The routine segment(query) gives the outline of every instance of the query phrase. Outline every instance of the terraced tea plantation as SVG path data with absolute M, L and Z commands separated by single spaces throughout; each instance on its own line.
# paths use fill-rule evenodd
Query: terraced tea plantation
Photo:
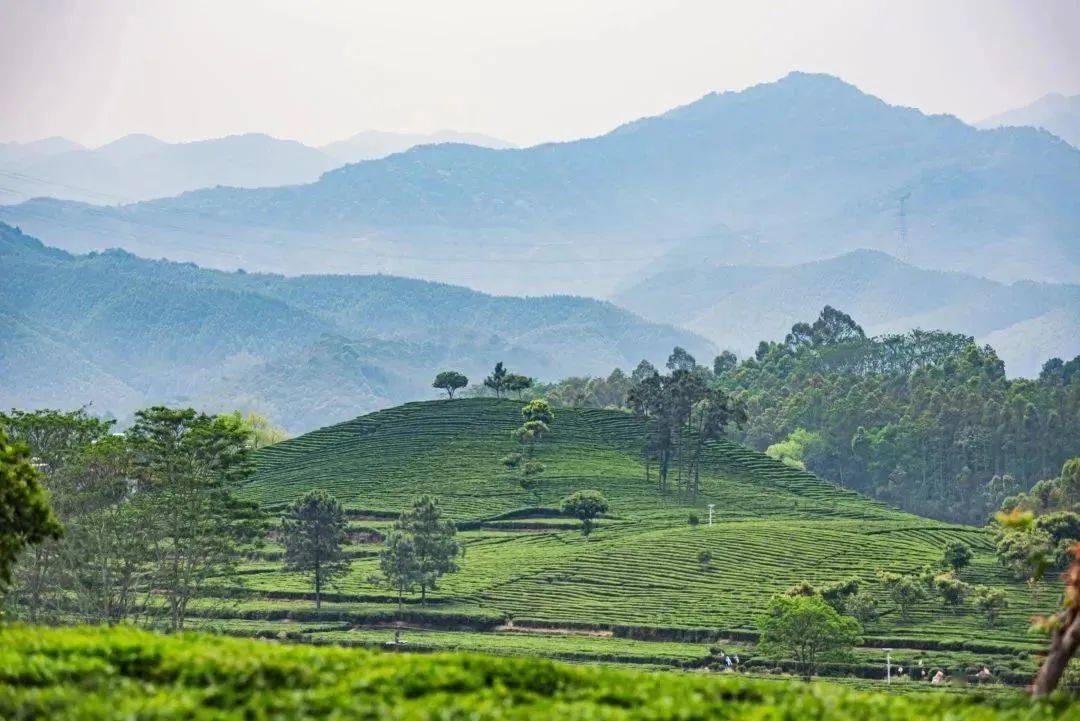
M 882 646 L 894 647 L 894 657 L 910 664 L 939 665 L 954 673 L 987 664 L 999 678 L 1020 683 L 1032 674 L 1042 640 L 1028 635 L 1028 618 L 1054 604 L 1051 590 L 1038 595 L 1005 575 L 993 557 L 990 537 L 983 530 L 922 519 L 882 505 L 730 442 L 715 443 L 708 451 L 696 500 L 657 491 L 655 475 L 647 482 L 641 452 L 645 428 L 636 417 L 616 411 L 561 409 L 536 454 L 547 470 L 539 506 L 499 460 L 515 448 L 509 432 L 520 423 L 520 403 L 511 400 L 465 399 L 409 404 L 325 428 L 259 451 L 257 473 L 242 491 L 246 497 L 278 509 L 308 489 L 323 488 L 340 498 L 350 513 L 353 565 L 317 613 L 304 578 L 281 570 L 281 548 L 272 541 L 255 554 L 239 579 L 223 581 L 219 591 L 241 601 L 224 605 L 207 598 L 198 608 L 201 626 L 234 633 L 366 646 L 390 642 L 394 623 L 405 627 L 400 640 L 421 651 L 448 648 L 685 667 L 709 664 L 709 643 L 718 640 L 754 660 L 755 621 L 772 595 L 803 579 L 819 585 L 856 576 L 879 600 L 880 617 L 866 625 L 866 646 L 842 672 L 881 677 Z M 445 577 L 423 606 L 413 598 L 399 618 L 394 593 L 370 581 L 377 572 L 379 541 L 400 510 L 421 493 L 432 493 L 458 525 L 467 549 L 459 572 Z M 974 561 L 959 574 L 963 581 L 1006 588 L 1010 606 L 992 629 L 969 603 L 955 611 L 929 600 L 902 621 L 876 580 L 877 570 L 907 572 L 937 561 L 950 540 L 961 540 L 975 550 Z M 560 498 L 580 488 L 601 490 L 612 506 L 589 539 L 556 511 Z M 698 561 L 702 550 L 712 555 L 707 566 Z M 714 506 L 714 524 L 708 525 L 709 505 Z

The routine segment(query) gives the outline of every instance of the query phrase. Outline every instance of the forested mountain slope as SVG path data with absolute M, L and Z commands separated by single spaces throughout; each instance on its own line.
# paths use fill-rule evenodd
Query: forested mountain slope
M 0 225 L 0 264 L 5 270 L 0 288 L 0 313 L 15 331 L 0 349 L 0 406 L 70 407 L 93 401 L 95 410 L 124 416 L 134 408 L 156 402 L 195 404 L 215 411 L 239 407 L 261 411 L 292 430 L 303 430 L 408 399 L 435 395 L 429 384 L 437 370 L 456 367 L 478 382 L 499 359 L 518 371 L 543 378 L 634 364 L 643 356 L 658 361 L 679 344 L 710 354 L 712 345 L 691 333 L 648 322 L 608 303 L 576 297 L 514 298 L 489 296 L 463 288 L 388 276 L 283 277 L 204 270 L 193 265 L 144 260 L 120 250 L 78 257 L 46 246 L 12 228 Z
M 907 331 L 912 328 L 941 329 L 967 334 L 994 347 L 1011 376 L 1035 377 L 1044 361 L 1051 357 L 1070 358 L 1080 353 L 1080 286 L 1026 282 L 1004 284 L 965 274 L 919 269 L 881 252 L 862 250 L 815 262 L 785 267 L 721 265 L 717 263 L 680 266 L 656 274 L 625 289 L 613 297 L 617 303 L 654 321 L 673 323 L 702 334 L 722 348 L 734 350 L 746 357 L 762 339 L 782 337 L 793 324 L 805 318 L 808 308 L 817 309 L 829 304 L 855 316 L 869 335 Z
M 106 209 L 43 199 L 0 209 L 0 217 L 71 251 L 102 248 L 117 242 L 142 255 L 194 261 L 217 267 L 288 272 L 390 272 L 463 283 L 485 290 L 519 293 L 557 290 L 605 294 L 627 279 L 644 275 L 658 258 L 675 246 L 688 256 L 722 258 L 737 250 L 744 263 L 806 262 L 863 247 L 895 252 L 916 265 L 969 272 L 996 279 L 1080 280 L 1080 151 L 1046 132 L 1028 128 L 977 130 L 950 116 L 927 116 L 915 110 L 891 106 L 834 77 L 794 73 L 779 81 L 703 98 L 659 116 L 631 122 L 597 138 L 501 151 L 458 144 L 434 145 L 333 170 L 309 185 L 257 189 L 213 188 L 146 203 Z M 904 204 L 904 241 L 898 233 L 901 197 Z

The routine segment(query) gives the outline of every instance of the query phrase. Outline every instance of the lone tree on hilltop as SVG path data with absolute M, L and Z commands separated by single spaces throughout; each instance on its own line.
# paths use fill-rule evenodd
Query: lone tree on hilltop
M 502 391 L 506 390 L 506 385 L 508 373 L 504 367 L 504 363 L 500 361 L 496 363 L 492 373 L 483 380 L 483 385 L 495 391 L 497 397 L 501 398 Z
M 814 675 L 821 663 L 842 658 L 851 646 L 861 642 L 862 628 L 856 619 L 839 614 L 819 594 L 803 595 L 780 594 L 774 597 L 768 606 L 767 613 L 757 622 L 761 631 L 759 649 L 768 656 L 793 659 L 802 675 L 808 680 Z
M 426 603 L 426 590 L 437 588 L 437 581 L 444 574 L 455 572 L 459 569 L 455 559 L 463 553 L 463 547 L 456 539 L 456 528 L 452 521 L 443 517 L 437 500 L 430 496 L 424 495 L 415 500 L 410 508 L 402 513 L 395 525 L 395 529 L 409 535 L 413 544 L 418 575 L 416 581 L 421 590 L 421 603 Z
M 432 387 L 445 391 L 449 399 L 453 399 L 455 391 L 468 386 L 468 378 L 462 373 L 455 371 L 441 371 L 435 378 Z
M 561 508 L 563 513 L 579 519 L 582 523 L 582 535 L 587 538 L 591 533 L 594 527 L 594 519 L 609 510 L 608 502 L 599 491 L 591 490 L 582 490 L 569 495 L 562 501 Z
M 348 572 L 350 564 L 342 549 L 347 537 L 346 522 L 342 506 L 337 499 L 321 490 L 313 490 L 299 498 L 288 508 L 282 520 L 282 535 L 285 548 L 284 563 L 285 570 L 302 572 L 311 577 L 314 586 L 316 609 L 320 608 L 322 590 L 325 585 Z
M 51 509 L 47 492 L 39 481 L 40 475 L 31 462 L 29 448 L 23 443 L 10 443 L 4 430 L 0 427 L 0 593 L 11 583 L 11 571 L 16 559 L 24 547 L 41 543 L 50 538 L 57 539 L 62 534 L 63 528 Z

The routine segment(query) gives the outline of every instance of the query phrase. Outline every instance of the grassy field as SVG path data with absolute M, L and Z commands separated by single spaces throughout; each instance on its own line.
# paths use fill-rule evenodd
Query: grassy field
M 125 628 L 45 629 L 15 626 L 0 629 L 0 719 L 63 721 L 104 721 L 138 719 L 389 719 L 414 720 L 607 719 L 614 720 L 721 719 L 865 721 L 1033 721 L 1077 717 L 1064 697 L 1033 703 L 1017 691 L 993 690 L 961 694 L 899 684 L 894 693 L 866 689 L 865 684 L 806 683 L 703 672 L 664 674 L 558 663 L 539 659 L 504 658 L 458 653 L 432 655 L 387 653 L 361 649 L 305 646 L 203 635 L 161 636 Z
M 538 453 L 549 485 L 538 505 L 498 460 L 514 448 L 509 432 L 520 420 L 520 403 L 508 400 L 466 399 L 405 405 L 317 431 L 265 449 L 257 455 L 258 471 L 241 493 L 274 509 L 313 487 L 337 494 L 350 512 L 352 570 L 331 591 L 321 613 L 314 612 L 309 585 L 297 574 L 281 571 L 281 548 L 272 541 L 252 556 L 239 577 L 221 581 L 220 594 L 242 598 L 238 604 L 220 605 L 209 599 L 197 609 L 203 623 L 265 622 L 282 628 L 262 628 L 261 635 L 290 634 L 295 623 L 337 622 L 343 627 L 305 635 L 308 640 L 367 643 L 388 635 L 381 628 L 397 620 L 393 593 L 369 582 L 377 570 L 379 540 L 398 512 L 420 493 L 433 493 L 460 528 L 466 551 L 460 572 L 446 577 L 424 607 L 411 597 L 403 621 L 427 633 L 414 639 L 416 648 L 446 648 L 543 655 L 572 659 L 649 659 L 649 663 L 698 663 L 708 640 L 751 644 L 756 634 L 755 620 L 772 595 L 803 579 L 820 584 L 855 576 L 880 599 L 881 616 L 866 626 L 868 651 L 847 672 L 876 675 L 883 645 L 893 646 L 902 658 L 929 660 L 935 652 L 950 673 L 983 663 L 1017 680 L 1034 669 L 1034 653 L 1043 643 L 1028 634 L 1028 618 L 1054 605 L 1052 591 L 1034 597 L 1030 588 L 1007 577 L 994 559 L 990 537 L 984 530 L 927 520 L 890 508 L 737 445 L 722 441 L 710 447 L 698 498 L 690 500 L 646 480 L 640 452 L 644 430 L 638 418 L 616 411 L 561 409 Z M 885 598 L 875 576 L 878 569 L 906 572 L 937 561 L 949 540 L 962 540 L 975 550 L 974 562 L 959 575 L 966 582 L 1005 587 L 1011 606 L 991 629 L 969 604 L 955 612 L 929 601 L 903 621 Z M 562 495 L 585 487 L 602 491 L 612 508 L 589 540 L 555 510 Z M 526 638 L 503 627 L 604 631 L 615 638 Z M 613 641 L 663 642 L 652 648 L 617 648 Z M 475 639 L 444 634 L 452 631 L 484 632 Z M 715 505 L 715 524 L 706 525 L 708 503 Z M 704 569 L 697 560 L 703 549 L 713 557 Z M 674 651 L 661 646 L 671 641 L 686 645 Z M 687 522 L 692 512 L 702 520 L 696 527 Z

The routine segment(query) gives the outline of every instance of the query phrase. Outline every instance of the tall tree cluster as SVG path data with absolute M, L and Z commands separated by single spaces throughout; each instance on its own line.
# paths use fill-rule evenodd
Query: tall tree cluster
M 1080 362 L 1049 361 L 1039 379 L 1007 379 L 1002 362 L 990 347 L 980 347 L 968 336 L 926 330 L 869 339 L 854 320 L 827 306 L 815 323 L 797 323 L 782 343 L 761 343 L 755 355 L 719 374 L 717 383 L 745 401 L 750 417 L 740 439 L 761 450 L 793 440 L 808 470 L 923 515 L 982 524 L 1004 499 L 1030 487 L 1040 479 L 1050 477 L 1067 458 L 1080 452 L 1080 373 L 1067 372 Z
M 252 471 L 249 459 L 252 442 L 250 431 L 230 416 L 212 417 L 187 409 L 156 407 L 138 412 L 131 428 L 122 436 L 113 434 L 111 422 L 93 418 L 82 410 L 69 413 L 43 411 L 0 415 L 0 428 L 29 445 L 41 469 L 57 516 L 67 530 L 62 538 L 48 540 L 25 551 L 18 561 L 9 605 L 19 614 L 35 621 L 83 620 L 110 623 L 164 618 L 169 628 L 183 629 L 193 600 L 206 594 L 213 582 L 234 572 L 241 548 L 261 535 L 263 517 L 255 506 L 238 501 L 232 491 Z
M 1038 379 L 1008 378 L 1002 362 L 990 346 L 978 346 L 971 337 L 949 332 L 919 330 L 870 338 L 852 317 L 828 305 L 814 322 L 797 323 L 781 342 L 762 341 L 753 355 L 740 362 L 731 352 L 722 352 L 707 369 L 679 348 L 670 356 L 666 376 L 644 360 L 629 376 L 617 369 L 607 378 L 569 378 L 542 388 L 554 406 L 624 407 L 647 419 L 646 476 L 656 467 L 660 488 L 667 491 L 672 474 L 678 487 L 693 493 L 697 428 L 709 433 L 710 417 L 698 411 L 725 406 L 724 398 L 716 395 L 704 409 L 696 405 L 714 391 L 726 392 L 732 431 L 738 440 L 783 461 L 919 514 L 959 522 L 983 524 L 1005 499 L 1030 490 L 1039 480 L 1052 477 L 1067 459 L 1080 453 L 1080 358 L 1047 360 Z
M 635 413 L 646 420 L 644 446 L 645 470 L 648 481 L 652 464 L 656 464 L 658 488 L 663 492 L 669 491 L 674 470 L 674 488 L 694 499 L 700 491 L 700 470 L 705 451 L 710 441 L 722 437 L 730 427 L 739 427 L 748 420 L 743 403 L 715 384 L 712 372 L 698 365 L 693 357 L 683 349 L 676 347 L 666 364 L 670 373 L 664 375 L 644 362 L 632 374 L 633 384 L 628 391 L 627 403 Z
M 458 558 L 464 554 L 464 546 L 456 539 L 456 527 L 450 519 L 444 517 L 437 500 L 429 495 L 416 498 L 411 507 L 402 512 L 387 536 L 379 560 L 382 582 L 397 592 L 399 612 L 403 606 L 404 594 L 419 588 L 422 603 L 426 602 L 428 590 L 435 590 L 439 579 L 444 575 L 458 571 Z

